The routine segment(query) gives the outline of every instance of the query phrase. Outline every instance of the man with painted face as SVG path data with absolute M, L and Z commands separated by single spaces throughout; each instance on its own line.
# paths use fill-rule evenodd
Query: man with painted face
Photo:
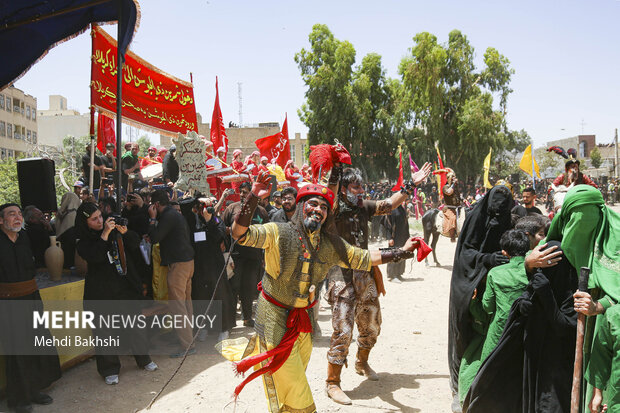
M 262 362 L 261 368 L 253 373 L 234 390 L 237 395 L 250 380 L 262 375 L 271 412 L 287 411 L 314 412 L 316 408 L 305 374 L 312 348 L 312 307 L 316 304 L 315 289 L 325 277 L 330 267 L 335 265 L 361 271 L 369 271 L 371 266 L 411 257 L 419 242 L 410 238 L 402 249 L 391 248 L 371 251 L 352 246 L 334 232 L 332 209 L 335 197 L 332 191 L 318 184 L 310 184 L 301 188 L 297 196 L 297 208 L 290 222 L 259 225 L 251 225 L 252 216 L 259 200 L 269 195 L 269 176 L 262 171 L 258 176 L 250 194 L 244 199 L 242 209 L 232 226 L 232 236 L 241 245 L 265 249 L 265 274 L 259 287 L 261 293 L 258 300 L 255 325 L 257 335 L 253 336 L 243 354 L 244 358 L 237 365 L 237 371 L 241 373 Z
M 334 329 L 327 355 L 328 363 L 328 376 L 326 382 L 326 392 L 336 403 L 351 405 L 351 399 L 340 389 L 340 378 L 342 367 L 346 362 L 353 334 L 354 321 L 358 329 L 358 350 L 355 365 L 356 372 L 374 381 L 378 380 L 378 376 L 368 364 L 369 353 L 375 344 L 380 331 L 381 315 L 378 297 L 380 291 L 370 269 L 361 269 L 332 267 L 329 273 L 328 297 L 332 308 L 332 324 Z M 404 184 L 402 190 L 383 200 L 365 200 L 362 175 L 358 169 L 350 168 L 342 169 L 337 165 L 330 174 L 329 185 L 337 188 L 340 183 L 338 203 L 335 207 L 334 218 L 338 234 L 350 244 L 363 249 L 368 249 L 368 222 L 373 216 L 389 214 L 406 200 L 413 193 L 415 185 L 422 183 L 430 173 L 431 167 L 428 161 L 418 172 L 412 173 L 412 180 Z

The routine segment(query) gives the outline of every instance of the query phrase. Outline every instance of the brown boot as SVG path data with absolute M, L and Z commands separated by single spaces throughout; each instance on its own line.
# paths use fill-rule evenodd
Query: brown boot
M 370 349 L 358 348 L 358 350 L 355 365 L 355 369 L 357 374 L 362 375 L 372 381 L 378 381 L 379 378 L 375 371 L 368 365 L 368 360 Z
M 340 387 L 340 379 L 341 371 L 343 366 L 335 364 L 328 363 L 328 377 L 326 381 L 326 394 L 333 400 L 337 403 L 345 405 L 351 405 L 352 403 L 351 399 L 344 393 Z

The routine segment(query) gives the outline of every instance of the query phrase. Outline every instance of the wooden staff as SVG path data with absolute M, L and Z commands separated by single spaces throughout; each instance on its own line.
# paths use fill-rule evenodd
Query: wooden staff
M 576 344 L 573 377 L 571 396 L 571 413 L 579 413 L 580 401 L 583 359 L 583 349 L 586 315 L 579 312 L 578 316 L 576 334 Z M 588 291 L 588 282 L 591 269 L 587 267 L 581 267 L 579 280 L 578 283 L 578 290 L 586 292 Z

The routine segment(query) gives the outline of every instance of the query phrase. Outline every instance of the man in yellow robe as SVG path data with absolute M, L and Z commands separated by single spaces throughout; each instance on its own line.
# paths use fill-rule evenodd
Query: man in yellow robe
M 296 212 L 289 223 L 271 223 L 260 225 L 250 225 L 252 214 L 259 200 L 269 196 L 269 176 L 261 171 L 232 227 L 232 234 L 239 244 L 265 250 L 265 274 L 259 286 L 261 291 L 256 312 L 255 328 L 257 333 L 251 340 L 236 368 L 241 373 L 260 363 L 261 368 L 255 371 L 234 390 L 237 396 L 247 382 L 262 374 L 270 412 L 315 412 L 316 408 L 305 374 L 312 348 L 311 333 L 314 314 L 311 309 L 315 303 L 314 290 L 325 277 L 332 265 L 370 272 L 371 266 L 412 257 L 419 244 L 417 240 L 409 239 L 403 249 L 393 248 L 370 251 L 351 246 L 334 233 L 332 209 L 335 196 L 328 188 L 315 184 L 306 185 L 298 192 Z

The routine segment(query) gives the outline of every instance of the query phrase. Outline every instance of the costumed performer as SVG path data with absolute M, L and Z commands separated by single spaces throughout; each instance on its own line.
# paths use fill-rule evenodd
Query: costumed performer
M 261 367 L 244 380 L 235 390 L 236 396 L 250 380 L 262 375 L 270 412 L 315 412 L 316 408 L 305 373 L 312 350 L 312 308 L 316 303 L 314 291 L 332 265 L 368 271 L 371 266 L 413 257 L 413 250 L 419 246 L 419 240 L 409 239 L 403 250 L 392 248 L 370 251 L 351 246 L 334 233 L 332 210 L 335 195 L 328 188 L 315 184 L 309 184 L 300 189 L 297 198 L 298 207 L 290 223 L 270 223 L 262 225 L 250 225 L 253 213 L 260 200 L 266 198 L 270 191 L 269 176 L 261 171 L 232 227 L 232 235 L 241 245 L 265 249 L 265 274 L 259 287 L 261 291 L 257 305 L 255 327 L 257 333 L 246 347 L 243 358 L 236 366 L 239 372 L 244 372 L 260 363 Z M 232 357 L 225 344 L 221 352 L 228 357 Z

